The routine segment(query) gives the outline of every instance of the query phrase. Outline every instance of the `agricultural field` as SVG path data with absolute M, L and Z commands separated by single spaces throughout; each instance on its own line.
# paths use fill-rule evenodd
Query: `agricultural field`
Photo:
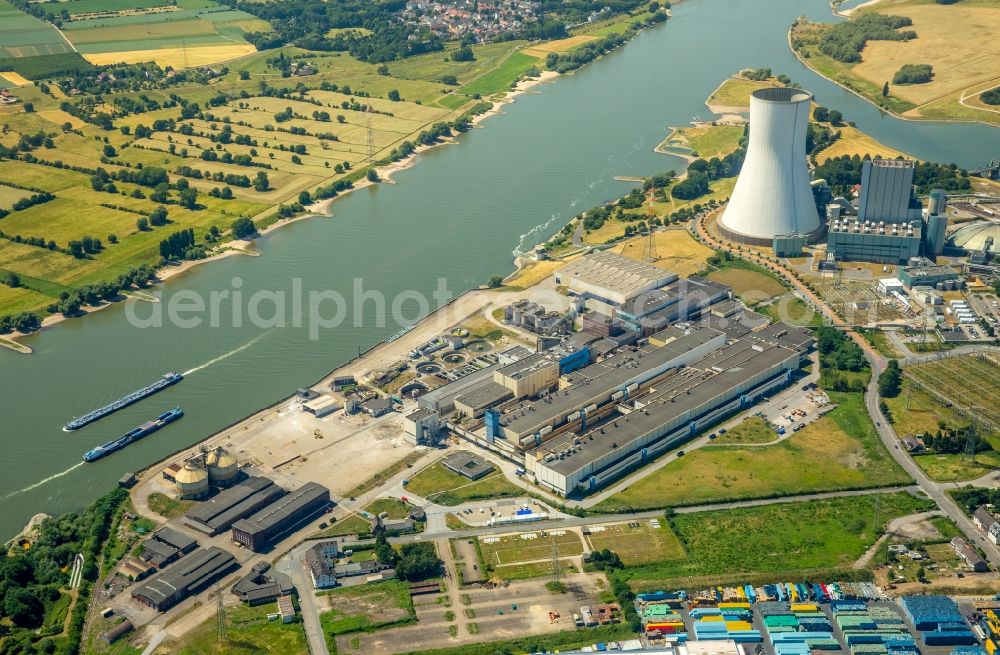
M 257 52 L 243 37 L 246 32 L 269 31 L 269 25 L 244 12 L 230 9 L 211 0 L 180 0 L 175 4 L 167 5 L 149 0 L 130 0 L 124 3 L 109 2 L 105 0 L 68 0 L 63 8 L 69 15 L 69 20 L 64 21 L 64 35 L 90 63 L 99 65 L 153 61 L 160 65 L 181 68 L 214 64 Z
M 710 503 L 753 498 L 762 498 L 846 489 L 859 489 L 905 484 L 911 481 L 882 445 L 864 409 L 862 395 L 848 393 L 830 393 L 831 401 L 839 405 L 826 415 L 774 445 L 709 445 L 690 452 L 594 506 L 594 511 L 615 512 Z M 740 427 L 736 438 L 749 433 L 757 440 L 766 436 L 752 424 L 744 430 Z
M 907 41 L 869 41 L 861 52 L 862 61 L 854 64 L 843 63 L 819 52 L 815 44 L 815 34 L 828 28 L 824 25 L 808 24 L 794 28 L 792 36 L 805 63 L 884 108 L 909 118 L 972 120 L 1000 124 L 1000 115 L 966 99 L 999 82 L 1000 54 L 991 46 L 1000 27 L 1000 7 L 995 2 L 975 1 L 948 5 L 918 0 L 885 0 L 869 10 L 885 15 L 906 16 L 912 20 L 912 25 L 903 29 L 915 31 L 918 37 Z M 930 82 L 919 84 L 895 84 L 892 77 L 903 64 L 933 64 L 933 77 Z M 882 97 L 882 86 L 889 81 L 889 97 Z
M 679 559 L 685 557 L 684 549 L 677 537 L 663 519 L 658 519 L 654 524 L 652 520 L 646 520 L 598 526 L 590 526 L 589 533 L 585 533 L 585 538 L 589 543 L 591 550 L 596 551 L 607 549 L 616 552 L 626 566 L 631 566 L 655 563 L 661 561 Z
M 929 510 L 934 504 L 906 493 L 880 494 L 876 518 L 876 499 L 874 495 L 766 505 L 750 508 L 676 515 L 672 520 L 673 527 L 685 549 L 687 556 L 645 566 L 632 567 L 624 571 L 636 591 L 666 588 L 720 578 L 733 574 L 748 575 L 764 573 L 793 577 L 795 572 L 818 572 L 835 568 L 849 568 L 881 535 L 887 523 L 895 518 Z
M 409 479 L 406 490 L 416 495 L 445 506 L 454 506 L 471 500 L 518 496 L 524 494 L 523 490 L 510 483 L 500 471 L 495 471 L 476 481 L 472 481 L 447 469 L 440 463 L 436 463 L 419 472 Z
M 5 0 L 0 0 L 0 60 L 63 54 L 70 53 L 74 50 L 53 26 L 21 11 Z
M 219 643 L 217 621 L 214 615 L 182 637 L 175 640 L 168 640 L 155 649 L 154 655 L 176 654 L 181 655 L 246 655 L 263 652 L 273 652 L 291 655 L 306 655 L 308 651 L 305 634 L 301 623 L 295 622 L 286 624 L 267 619 L 267 614 L 277 612 L 276 602 L 255 607 L 233 606 L 225 607 L 229 642 L 226 646 Z

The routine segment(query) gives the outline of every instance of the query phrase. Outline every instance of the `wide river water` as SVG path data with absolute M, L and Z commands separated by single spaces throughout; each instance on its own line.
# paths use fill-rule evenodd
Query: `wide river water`
M 461 145 L 438 148 L 420 156 L 419 166 L 395 174 L 396 184 L 363 189 L 333 204 L 333 216 L 300 221 L 259 240 L 260 258 L 234 257 L 200 267 L 161 287 L 164 303 L 175 293 L 194 291 L 206 298 L 212 290 L 231 289 L 239 277 L 244 293 L 259 289 L 290 291 L 297 277 L 303 290 L 338 290 L 350 301 L 354 277 L 390 298 L 407 289 L 429 294 L 441 277 L 455 294 L 511 270 L 512 251 L 544 240 L 577 212 L 627 192 L 629 186 L 613 178 L 683 168 L 682 160 L 652 152 L 669 128 L 710 116 L 703 101 L 724 78 L 743 67 L 766 67 L 790 77 L 885 144 L 926 159 L 970 166 L 996 156 L 1000 131 L 981 125 L 907 122 L 895 119 L 805 69 L 786 47 L 786 30 L 798 15 L 832 21 L 826 0 L 690 0 L 674 7 L 674 18 L 600 61 L 529 94 L 460 139 Z M 314 341 L 306 328 L 195 327 L 136 328 L 121 305 L 82 320 L 68 321 L 27 340 L 36 353 L 25 357 L 0 348 L 0 537 L 11 537 L 33 513 L 71 511 L 110 489 L 119 477 L 190 444 L 310 383 L 400 328 L 397 324 L 376 325 L 370 310 L 360 323 L 325 331 Z M 74 434 L 60 430 L 68 419 L 148 383 L 167 371 L 188 372 L 184 382 Z M 81 464 L 81 453 L 178 404 L 186 418 L 124 450 L 93 464 Z M 151 304 L 140 303 L 136 313 L 150 312 Z M 233 323 L 224 305 L 221 324 Z

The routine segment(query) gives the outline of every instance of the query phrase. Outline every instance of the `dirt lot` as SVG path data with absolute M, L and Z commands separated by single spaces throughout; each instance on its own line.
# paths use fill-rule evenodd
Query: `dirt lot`
M 598 574 L 577 574 L 563 579 L 570 591 L 565 594 L 553 594 L 544 587 L 545 579 L 519 581 L 502 588 L 463 591 L 461 606 L 448 607 L 435 596 L 418 597 L 414 599 L 418 620 L 416 625 L 365 634 L 350 635 L 338 638 L 337 644 L 339 653 L 387 654 L 506 639 L 573 629 L 572 615 L 582 605 L 596 603 L 598 594 L 607 586 L 603 576 Z M 559 611 L 561 618 L 553 624 L 547 615 L 551 610 Z M 445 615 L 451 610 L 454 619 L 450 622 Z M 449 626 L 455 626 L 455 637 L 449 633 Z M 475 633 L 470 633 L 470 625 L 475 625 Z M 516 603 L 517 611 L 511 608 Z

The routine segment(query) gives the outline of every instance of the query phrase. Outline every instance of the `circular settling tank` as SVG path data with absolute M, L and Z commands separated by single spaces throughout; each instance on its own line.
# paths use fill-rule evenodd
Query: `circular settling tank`
M 424 363 L 417 365 L 416 369 L 419 373 L 426 374 L 433 374 L 437 373 L 441 371 L 441 366 L 435 363 Z
M 400 388 L 400 392 L 402 396 L 410 398 L 416 398 L 424 394 L 429 390 L 427 386 L 421 382 L 417 381 L 413 381 L 408 383 Z
M 464 354 L 458 353 L 450 353 L 442 357 L 443 361 L 449 364 L 459 364 L 465 362 L 467 358 Z
M 466 349 L 473 352 L 479 353 L 488 352 L 493 349 L 493 345 L 487 341 L 483 340 L 478 340 L 470 342 L 466 345 Z

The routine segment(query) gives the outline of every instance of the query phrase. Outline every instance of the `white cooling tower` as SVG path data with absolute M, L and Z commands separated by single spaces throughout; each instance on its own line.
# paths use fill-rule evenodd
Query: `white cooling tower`
M 812 240 L 821 236 L 822 230 L 810 184 L 806 158 L 806 143 L 811 97 L 808 92 L 791 88 L 764 88 L 751 93 L 749 139 L 746 157 L 728 205 L 718 225 L 726 237 L 735 241 L 760 245 L 771 245 L 774 236 L 796 233 L 807 235 Z

